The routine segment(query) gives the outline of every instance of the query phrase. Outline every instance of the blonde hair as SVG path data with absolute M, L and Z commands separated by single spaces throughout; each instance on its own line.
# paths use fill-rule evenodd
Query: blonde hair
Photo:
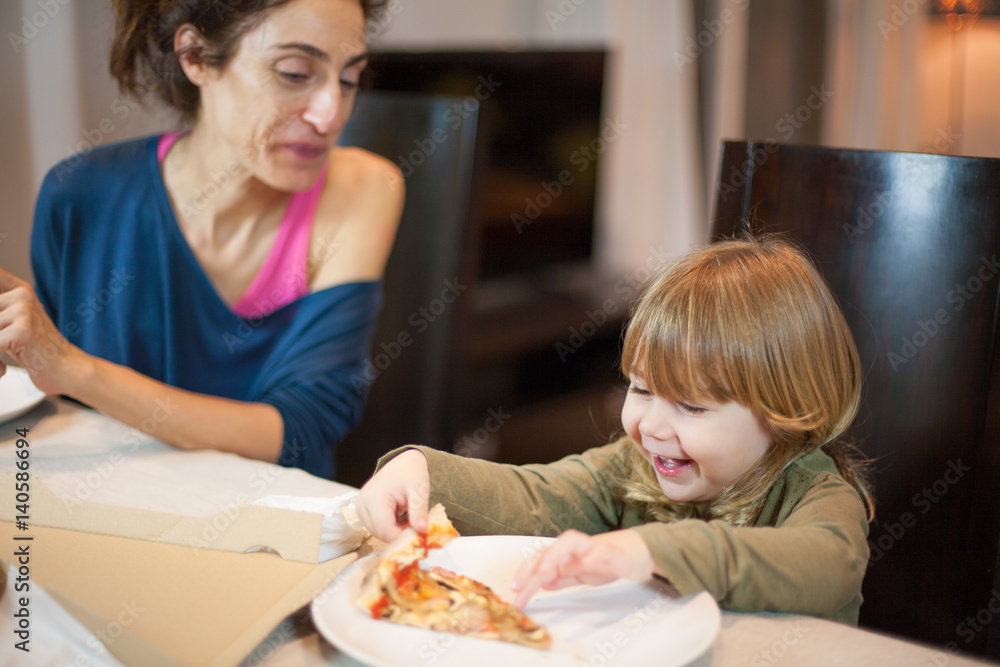
M 624 341 L 621 367 L 626 376 L 637 372 L 654 394 L 688 402 L 707 398 L 722 403 L 735 402 L 751 410 L 771 434 L 771 445 L 758 462 L 713 501 L 698 504 L 673 502 L 664 496 L 651 465 L 631 442 L 626 449 L 626 478 L 622 480 L 626 502 L 646 507 L 649 518 L 670 521 L 688 517 L 719 518 L 733 525 L 753 525 L 769 492 L 789 463 L 821 447 L 833 458 L 842 476 L 857 489 L 868 509 L 869 521 L 875 516 L 864 463 L 841 437 L 856 416 L 860 402 L 861 370 L 856 346 L 838 305 L 821 275 L 802 251 L 775 236 L 722 241 L 697 250 L 676 261 L 651 283 L 633 309 Z

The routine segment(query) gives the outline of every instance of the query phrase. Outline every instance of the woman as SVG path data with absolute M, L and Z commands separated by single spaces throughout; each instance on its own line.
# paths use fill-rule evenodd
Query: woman
M 366 63 L 363 29 L 375 3 L 356 0 L 291 0 L 152 2 L 117 0 L 118 22 L 110 66 L 124 91 L 140 93 L 149 87 L 193 124 L 189 132 L 108 145 L 53 169 L 41 186 L 31 241 L 38 298 L 24 282 L 0 272 L 0 350 L 25 367 L 40 390 L 71 397 L 136 428 L 155 413 L 162 417 L 152 435 L 178 448 L 220 450 L 302 468 L 320 476 L 332 476 L 332 448 L 358 420 L 365 397 L 352 386 L 351 375 L 361 373 L 380 300 L 380 279 L 394 239 L 403 201 L 402 179 L 393 164 L 361 150 L 335 147 Z

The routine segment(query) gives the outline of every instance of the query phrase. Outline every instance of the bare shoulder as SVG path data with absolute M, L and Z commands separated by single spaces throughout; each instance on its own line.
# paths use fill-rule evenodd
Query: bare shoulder
M 346 187 L 357 194 L 362 193 L 392 200 L 401 199 L 404 192 L 404 179 L 398 167 L 388 159 L 366 150 L 353 147 L 335 148 L 331 153 L 330 166 L 327 176 L 327 187 L 338 189 Z
M 405 198 L 405 182 L 399 168 L 389 160 L 363 149 L 338 147 L 331 152 L 325 187 L 316 215 L 312 244 L 320 259 L 310 280 L 313 290 L 346 281 L 375 279 L 381 276 L 395 238 Z

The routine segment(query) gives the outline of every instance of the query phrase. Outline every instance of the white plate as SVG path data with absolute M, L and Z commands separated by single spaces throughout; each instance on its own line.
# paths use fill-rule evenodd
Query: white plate
M 717 603 L 707 592 L 679 598 L 669 597 L 660 585 L 623 581 L 599 587 L 578 586 L 557 591 L 541 591 L 524 609 L 533 620 L 545 626 L 553 637 L 552 649 L 542 651 L 498 641 L 457 636 L 375 620 L 354 605 L 364 575 L 376 565 L 379 554 L 373 554 L 352 564 L 311 603 L 312 618 L 320 634 L 346 654 L 372 667 L 523 666 L 629 666 L 656 665 L 660 667 L 686 665 L 704 653 L 712 644 L 719 629 L 721 616 Z M 514 599 L 508 583 L 525 558 L 550 542 L 551 538 L 508 536 L 458 537 L 442 550 L 434 550 L 424 562 L 429 566 L 441 566 L 484 582 L 505 599 Z
M 0 379 L 0 423 L 6 422 L 23 414 L 37 405 L 45 398 L 45 394 L 35 387 L 26 371 L 21 368 L 8 366 L 5 374 Z

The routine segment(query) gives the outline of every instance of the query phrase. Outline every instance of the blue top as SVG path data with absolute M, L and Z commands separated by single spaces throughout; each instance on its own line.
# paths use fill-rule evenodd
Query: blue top
M 178 225 L 159 169 L 155 136 L 98 148 L 55 165 L 46 176 L 38 196 L 31 241 L 32 263 L 41 302 L 65 337 L 88 353 L 128 367 L 173 386 L 210 395 L 271 404 L 280 411 L 284 424 L 284 440 L 279 464 L 298 467 L 321 477 L 333 477 L 333 448 L 359 420 L 366 396 L 365 367 L 372 332 L 381 302 L 381 282 L 359 282 L 337 285 L 305 296 L 263 317 L 239 318 L 219 296 L 186 241 Z

